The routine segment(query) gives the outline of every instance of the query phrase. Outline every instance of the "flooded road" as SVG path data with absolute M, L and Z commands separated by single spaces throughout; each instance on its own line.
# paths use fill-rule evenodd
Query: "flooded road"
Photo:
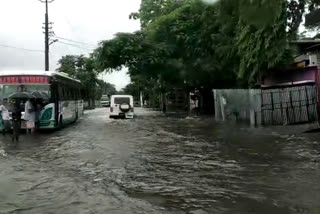
M 60 131 L 29 136 L 22 136 L 21 143 L 16 147 L 9 146 L 9 138 L 0 137 L 0 213 L 161 213 L 190 213 L 194 214 L 215 213 L 260 213 L 264 214 L 309 213 L 320 214 L 320 139 L 319 134 L 292 134 L 293 130 L 286 132 L 281 132 L 265 128 L 256 129 L 230 123 L 222 124 L 214 122 L 212 118 L 190 118 L 166 117 L 158 113 L 141 111 L 135 120 L 108 120 L 106 108 L 86 112 L 80 121 Z

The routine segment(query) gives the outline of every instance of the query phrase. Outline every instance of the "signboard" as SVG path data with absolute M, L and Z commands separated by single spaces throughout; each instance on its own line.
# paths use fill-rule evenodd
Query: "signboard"
M 307 62 L 303 61 L 298 63 L 295 65 L 299 68 L 305 68 L 306 67 L 306 63 Z
M 20 75 L 18 76 L 1 76 L 0 79 L 0 84 L 49 84 L 49 77 L 47 76 L 40 76 L 24 75 Z

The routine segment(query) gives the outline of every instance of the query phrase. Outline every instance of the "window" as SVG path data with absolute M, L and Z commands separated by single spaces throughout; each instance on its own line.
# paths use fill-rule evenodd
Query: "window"
M 107 97 L 103 97 L 102 96 L 101 101 L 109 101 L 109 98 Z
M 81 97 L 81 92 L 79 88 L 74 87 L 70 87 L 66 85 L 59 85 L 58 89 L 59 91 L 59 98 L 62 100 L 80 100 L 82 96 Z
M 76 96 L 77 94 L 77 100 L 80 100 L 81 98 L 81 92 L 78 88 L 76 92 L 77 92 Z
M 114 99 L 114 104 L 120 104 L 118 105 L 125 103 L 130 104 L 130 98 L 124 97 L 117 97 L 115 98 Z
M 67 87 L 64 87 L 64 94 L 65 100 L 70 100 L 70 92 Z
M 60 100 L 64 100 L 65 99 L 64 94 L 63 87 L 60 85 L 58 88 L 59 98 Z
M 0 85 L 0 99 L 7 98 L 11 95 L 15 93 L 20 92 L 37 93 L 38 95 L 42 95 L 45 99 L 49 99 L 51 98 L 51 94 L 50 85 Z

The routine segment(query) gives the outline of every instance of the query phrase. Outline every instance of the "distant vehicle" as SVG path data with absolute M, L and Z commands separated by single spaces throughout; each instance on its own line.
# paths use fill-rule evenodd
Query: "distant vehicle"
M 84 103 L 81 95 L 82 85 L 80 81 L 72 78 L 66 74 L 61 72 L 41 71 L 4 71 L 0 73 L 0 99 L 8 98 L 12 98 L 16 95 L 25 94 L 32 96 L 35 101 L 40 106 L 39 119 L 39 129 L 54 129 L 63 127 L 65 125 L 73 122 L 83 115 L 83 107 Z M 25 122 L 22 122 L 22 129 L 26 126 Z M 0 120 L 0 130 L 2 130 L 2 124 Z M 23 111 L 21 115 L 25 115 Z
M 111 95 L 110 110 L 110 118 L 119 118 L 132 119 L 134 116 L 134 103 L 133 96 L 129 95 L 113 95 L 112 97 Z
M 110 107 L 110 100 L 108 95 L 102 95 L 101 100 L 101 106 L 104 107 Z
M 134 103 L 134 107 L 141 107 L 141 105 L 140 101 L 135 101 Z

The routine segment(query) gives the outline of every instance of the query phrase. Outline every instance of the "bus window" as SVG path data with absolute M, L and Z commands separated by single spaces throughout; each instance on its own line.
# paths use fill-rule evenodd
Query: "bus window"
M 68 87 L 67 89 L 69 96 L 69 100 L 73 100 L 73 89 Z
M 75 93 L 75 89 L 73 87 L 71 90 L 72 100 L 74 100 L 76 99 L 75 96 L 76 98 Z
M 74 90 L 75 100 L 78 100 L 78 90 L 75 88 Z
M 69 96 L 68 91 L 66 87 L 63 87 L 63 92 L 64 100 L 69 100 Z
M 81 100 L 81 92 L 79 88 L 77 91 L 77 99 L 80 100 Z
M 59 98 L 60 100 L 64 100 L 65 99 L 64 94 L 63 88 L 60 84 L 60 86 L 58 86 L 58 90 Z
M 43 95 L 43 97 L 47 99 L 51 98 L 51 94 L 50 87 L 49 85 L 21 85 L 20 88 L 21 86 L 21 91 L 24 91 L 29 93 L 38 92 Z
M 68 87 L 65 87 L 64 89 L 66 97 L 66 100 L 73 100 L 73 97 L 72 88 Z

